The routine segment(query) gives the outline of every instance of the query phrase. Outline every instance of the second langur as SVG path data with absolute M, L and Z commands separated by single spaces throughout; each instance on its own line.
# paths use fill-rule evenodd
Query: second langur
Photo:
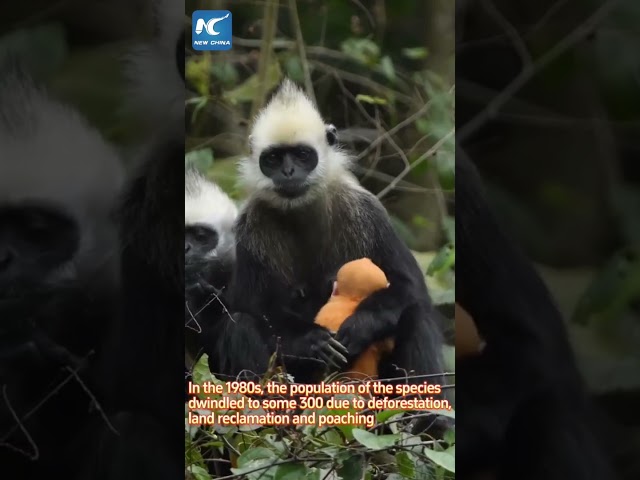
M 422 375 L 443 373 L 442 335 L 434 319 L 436 315 L 420 268 L 411 252 L 394 231 L 386 211 L 375 195 L 363 188 L 349 170 L 349 157 L 338 147 L 336 129 L 326 125 L 312 101 L 292 82 L 286 79 L 269 103 L 257 117 L 250 136 L 250 155 L 241 162 L 241 179 L 250 194 L 237 221 L 237 244 L 232 303 L 234 318 L 223 322 L 218 339 L 218 350 L 223 352 L 222 370 L 235 376 L 242 371 L 264 373 L 274 350 L 296 382 L 318 382 L 326 362 L 341 365 L 357 357 L 372 343 L 393 335 L 397 344 L 393 351 L 380 365 L 380 378 L 419 376 L 408 381 L 424 382 Z M 354 314 L 342 324 L 334 339 L 329 330 L 314 323 L 314 317 L 329 297 L 336 272 L 346 262 L 367 256 L 386 273 L 391 286 L 375 293 L 360 303 Z
M 233 227 L 238 211 L 235 204 L 216 184 L 209 181 L 191 166 L 185 173 L 185 317 L 188 362 L 193 363 L 199 356 L 201 348 L 209 355 L 210 368 L 216 372 L 215 361 L 216 353 L 206 347 L 211 343 L 205 339 L 211 334 L 216 335 L 209 327 L 214 326 L 217 318 L 225 313 L 227 292 L 235 257 L 235 238 Z
M 68 462 L 83 465 L 88 436 L 82 428 L 96 417 L 94 407 L 101 379 L 95 375 L 95 358 L 100 353 L 103 336 L 119 312 L 120 282 L 117 253 L 119 249 L 116 226 L 112 215 L 125 176 L 116 149 L 105 140 L 97 129 L 72 106 L 58 100 L 34 78 L 24 64 L 11 58 L 0 58 L 0 382 L 3 392 L 0 407 L 0 463 L 4 471 L 19 472 L 19 478 L 29 480 L 53 474 L 69 475 Z

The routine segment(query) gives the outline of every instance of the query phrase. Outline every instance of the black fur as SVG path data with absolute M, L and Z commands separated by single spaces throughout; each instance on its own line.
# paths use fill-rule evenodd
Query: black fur
M 380 202 L 369 192 L 345 184 L 334 185 L 331 193 L 312 204 L 284 211 L 257 199 L 251 202 L 239 219 L 237 227 L 237 261 L 233 284 L 232 301 L 234 319 L 227 319 L 218 339 L 218 366 L 223 374 L 236 375 L 245 369 L 258 373 L 265 372 L 271 354 L 280 346 L 280 357 L 297 382 L 315 382 L 321 379 L 325 364 L 318 358 L 319 351 L 326 349 L 331 336 L 327 330 L 313 323 L 315 315 L 330 296 L 332 283 L 338 269 L 348 261 L 367 256 L 384 270 L 391 285 L 362 303 L 353 317 L 344 323 L 335 338 L 348 349 L 350 359 L 354 359 L 371 343 L 392 335 L 398 339 L 395 351 L 381 366 L 382 377 L 441 373 L 443 369 L 441 355 L 442 337 L 433 320 L 434 314 L 422 273 L 414 257 L 394 231 Z
M 183 141 L 177 136 L 160 141 L 149 153 L 142 170 L 132 182 L 122 203 L 120 221 L 122 239 L 123 315 L 110 331 L 101 365 L 101 374 L 104 383 L 105 411 L 119 431 L 118 435 L 104 425 L 96 425 L 93 446 L 83 478 L 110 479 L 149 478 L 161 471 L 160 479 L 174 478 L 183 463 L 183 420 L 175 413 L 183 410 L 183 348 L 183 326 L 180 320 L 184 297 L 182 243 L 183 213 L 179 207 L 183 189 L 182 171 Z M 132 448 L 139 452 L 137 457 L 128 453 Z M 164 452 L 159 462 L 159 451 Z
M 480 356 L 458 360 L 456 367 L 456 468 L 459 479 L 471 479 L 484 470 L 494 472 L 497 480 L 562 479 L 601 480 L 615 478 L 609 468 L 591 426 L 594 413 L 575 364 L 562 318 L 545 286 L 530 264 L 504 234 L 488 207 L 475 167 L 466 158 L 457 158 L 456 175 L 457 281 L 456 301 L 471 314 L 486 342 L 486 347 Z

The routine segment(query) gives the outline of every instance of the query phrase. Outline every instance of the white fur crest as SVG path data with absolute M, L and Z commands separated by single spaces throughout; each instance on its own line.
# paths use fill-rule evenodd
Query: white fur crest
M 29 78 L 14 72 L 6 75 L 0 86 L 3 90 L 0 120 L 0 203 L 15 203 L 41 201 L 57 204 L 79 216 L 84 213 L 109 210 L 115 203 L 123 184 L 124 171 L 116 150 L 74 109 L 52 99 L 43 91 L 35 87 Z
M 81 235 L 79 248 L 72 260 L 47 273 L 43 272 L 42 282 L 76 281 L 99 270 L 110 269 L 113 275 L 117 275 L 115 256 L 118 251 L 117 235 L 112 216 L 124 183 L 124 169 L 117 151 L 75 109 L 51 98 L 42 90 L 36 87 L 29 76 L 18 69 L 7 69 L 0 80 L 0 205 L 12 205 L 39 204 L 58 208 L 76 221 Z
M 267 200 L 289 206 L 303 204 L 316 195 L 317 189 L 350 176 L 348 169 L 349 157 L 337 147 L 329 145 L 326 138 L 326 125 L 317 108 L 304 92 L 292 81 L 285 79 L 277 92 L 256 118 L 250 136 L 251 152 L 249 156 L 241 160 L 239 166 L 241 184 L 252 193 L 257 193 Z M 273 182 L 261 172 L 259 164 L 260 153 L 269 147 L 279 145 L 305 144 L 314 148 L 318 155 L 318 164 L 307 180 L 311 187 L 309 193 L 303 198 L 288 200 L 281 198 L 273 192 Z
M 219 245 L 212 253 L 212 257 L 232 252 L 235 248 L 235 238 L 233 232 L 234 224 L 238 214 L 238 209 L 236 205 L 219 186 L 212 182 L 208 181 L 197 172 L 188 169 L 185 173 L 185 225 L 203 224 L 211 227 L 219 234 Z

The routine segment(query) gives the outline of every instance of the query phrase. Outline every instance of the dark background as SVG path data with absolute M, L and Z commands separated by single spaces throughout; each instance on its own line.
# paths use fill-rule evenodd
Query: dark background
M 637 408 L 640 391 L 640 265 L 637 253 L 640 246 L 640 115 L 640 3 L 634 0 L 608 1 L 549 1 L 466 0 L 456 2 L 456 109 L 458 153 L 465 152 L 478 167 L 485 180 L 491 204 L 511 237 L 526 251 L 547 284 L 564 314 L 578 362 L 592 394 L 615 423 L 613 442 L 619 455 L 615 461 L 624 478 L 639 478 L 640 416 Z

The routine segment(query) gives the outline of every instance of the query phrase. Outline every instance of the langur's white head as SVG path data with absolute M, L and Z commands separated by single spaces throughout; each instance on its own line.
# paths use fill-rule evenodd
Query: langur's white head
M 235 238 L 233 229 L 238 213 L 237 205 L 216 184 L 207 180 L 195 169 L 190 168 L 185 171 L 185 263 L 196 263 L 213 260 L 228 263 L 235 259 Z
M 256 118 L 249 138 L 250 154 L 240 162 L 240 180 L 249 193 L 280 207 L 294 207 L 304 205 L 320 195 L 335 182 L 342 181 L 349 177 L 348 167 L 348 158 L 337 146 L 337 133 L 335 127 L 325 124 L 316 106 L 301 89 L 289 80 L 285 80 L 269 102 Z
M 73 108 L 55 100 L 41 88 L 17 65 L 4 65 L 0 70 L 0 285 L 26 281 L 38 283 L 56 282 L 75 279 L 83 273 L 89 273 L 106 260 L 105 255 L 117 254 L 116 235 L 113 215 L 124 181 L 123 167 L 118 152 Z

